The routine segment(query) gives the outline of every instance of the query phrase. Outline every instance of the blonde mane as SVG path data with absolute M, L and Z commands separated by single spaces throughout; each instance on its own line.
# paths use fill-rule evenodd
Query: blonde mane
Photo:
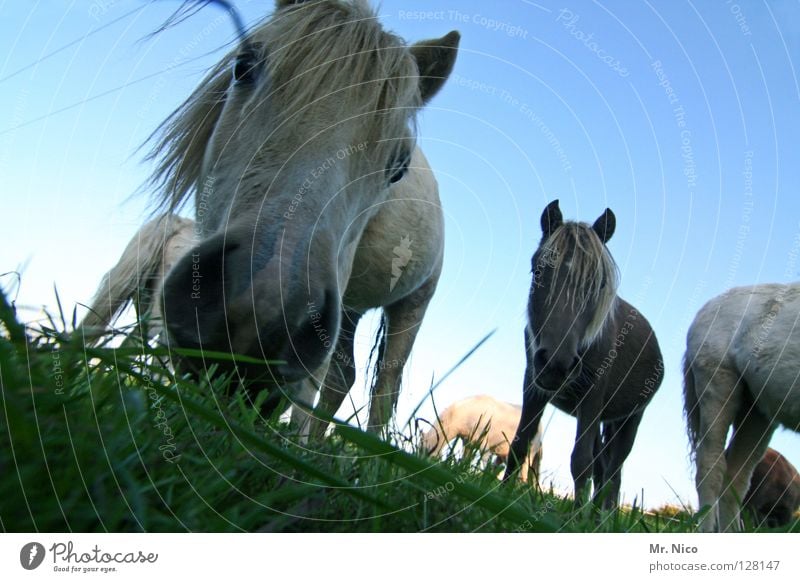
M 563 267 L 568 271 L 564 288 L 547 290 L 547 303 L 552 305 L 556 297 L 563 295 L 573 308 L 583 309 L 592 304 L 596 305 L 595 314 L 586 331 L 584 343 L 589 346 L 600 336 L 616 304 L 619 281 L 619 273 L 617 265 L 606 247 L 588 224 L 569 221 L 559 226 L 540 248 L 539 261 L 544 262 L 557 272 Z
M 368 145 L 375 159 L 382 160 L 391 159 L 404 144 L 399 143 L 401 138 L 412 137 L 415 114 L 421 103 L 416 63 L 402 39 L 382 29 L 373 10 L 362 0 L 350 2 L 323 0 L 285 7 L 255 26 L 248 36 L 248 41 L 257 51 L 268 81 L 257 101 L 269 100 L 278 122 L 267 140 L 278 148 L 301 118 L 305 124 L 320 113 L 319 101 L 324 97 L 336 94 L 340 102 L 348 104 L 348 110 L 341 115 L 362 116 L 367 124 Z M 179 207 L 199 184 L 205 152 L 223 109 L 232 80 L 233 63 L 239 50 L 231 51 L 210 71 L 190 97 L 167 118 L 150 138 L 155 143 L 147 158 L 158 163 L 149 183 L 158 191 L 158 206 L 173 211 Z

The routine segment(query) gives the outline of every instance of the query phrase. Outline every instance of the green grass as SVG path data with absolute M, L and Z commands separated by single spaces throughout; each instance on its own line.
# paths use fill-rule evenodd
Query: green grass
M 23 327 L 5 297 L 0 293 L 0 531 L 189 531 L 474 532 L 523 531 L 684 532 L 693 529 L 692 517 L 684 513 L 666 517 L 645 514 L 637 508 L 601 513 L 590 508 L 574 512 L 571 500 L 521 484 L 502 487 L 492 472 L 476 469 L 477 450 L 435 462 L 416 453 L 417 434 L 395 430 L 388 443 L 340 422 L 327 440 L 306 448 L 280 419 L 262 419 L 253 404 L 241 395 L 228 396 L 226 377 L 197 382 L 172 376 L 161 362 L 164 353 L 143 347 L 85 349 L 82 343 L 63 332 L 74 327 L 61 318 L 37 330 Z

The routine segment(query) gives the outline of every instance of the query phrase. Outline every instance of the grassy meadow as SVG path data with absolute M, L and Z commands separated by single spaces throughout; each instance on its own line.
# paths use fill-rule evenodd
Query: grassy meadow
M 129 342 L 126 348 L 101 347 L 89 349 L 64 331 L 74 329 L 74 321 L 60 313 L 41 327 L 23 327 L 7 297 L 0 294 L 0 531 L 136 532 L 140 531 L 265 532 L 629 532 L 689 532 L 694 528 L 694 516 L 677 508 L 654 514 L 629 507 L 606 513 L 590 507 L 574 512 L 572 500 L 521 483 L 501 487 L 494 470 L 480 471 L 477 461 L 481 452 L 468 449 L 434 462 L 418 452 L 420 436 L 412 427 L 394 427 L 388 443 L 345 423 L 338 423 L 328 439 L 307 449 L 280 418 L 262 419 L 255 404 L 240 394 L 229 396 L 224 374 L 199 382 L 172 375 L 166 364 L 166 352 Z

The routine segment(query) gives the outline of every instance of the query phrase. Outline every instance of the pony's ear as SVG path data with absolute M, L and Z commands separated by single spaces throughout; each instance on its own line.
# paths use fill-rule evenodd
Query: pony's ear
M 280 10 L 279 9 L 298 4 L 302 3 L 305 0 L 276 0 L 276 9 Z
M 441 38 L 421 41 L 408 48 L 416 61 L 419 73 L 420 94 L 424 105 L 440 90 L 452 71 L 456 60 L 461 34 L 457 31 L 452 31 Z
M 547 205 L 541 216 L 541 226 L 543 234 L 543 239 L 547 239 L 557 228 L 563 224 L 563 217 L 559 207 L 559 200 L 555 200 Z
M 596 220 L 592 227 L 592 228 L 597 234 L 603 243 L 608 242 L 615 232 L 616 220 L 614 213 L 608 207 L 603 214 Z

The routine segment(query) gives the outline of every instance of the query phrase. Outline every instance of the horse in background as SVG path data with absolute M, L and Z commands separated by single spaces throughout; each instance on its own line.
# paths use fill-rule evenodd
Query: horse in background
M 472 443 L 485 453 L 484 461 L 493 455 L 503 462 L 507 462 L 511 440 L 516 432 L 521 413 L 521 406 L 500 401 L 488 395 L 477 395 L 460 400 L 445 408 L 432 425 L 432 428 L 423 435 L 422 444 L 424 451 L 431 456 L 438 455 L 447 444 L 457 437 L 467 443 Z M 520 474 L 521 480 L 528 481 L 529 475 L 533 476 L 534 482 L 538 481 L 542 456 L 542 432 L 541 427 L 534 438 L 527 457 Z
M 794 466 L 782 455 L 774 449 L 768 448 L 764 456 L 756 466 L 751 479 L 749 488 L 743 500 L 744 507 L 753 513 L 757 527 L 763 527 L 774 528 L 788 525 L 793 521 L 795 512 L 800 508 L 800 475 Z
M 89 345 L 96 345 L 125 310 L 132 304 L 136 312 L 138 336 L 144 342 L 158 337 L 163 330 L 163 323 L 159 299 L 166 275 L 194 244 L 194 221 L 175 215 L 164 215 L 149 221 L 136 232 L 125 248 L 117 264 L 105 274 L 76 332 Z
M 454 67 L 460 36 L 458 32 L 410 45 L 382 28 L 374 11 L 364 2 L 278 0 L 272 16 L 243 33 L 238 47 L 224 56 L 187 100 L 172 113 L 155 134 L 151 159 L 157 163 L 152 180 L 167 221 L 191 197 L 195 203 L 194 243 L 165 275 L 158 303 L 164 326 L 161 341 L 168 346 L 226 352 L 283 364 L 263 367 L 231 362 L 237 380 L 293 399 L 299 393 L 320 393 L 312 434 L 321 436 L 355 381 L 354 332 L 361 316 L 369 309 L 382 308 L 383 316 L 367 429 L 378 432 L 385 428 L 396 407 L 402 373 L 441 272 L 443 252 L 443 218 L 436 180 L 414 137 L 416 113 L 441 89 Z M 203 359 L 183 358 L 181 367 L 203 372 Z M 157 244 L 167 245 L 167 237 L 156 237 Z M 153 248 L 153 255 L 164 255 L 164 248 Z
M 533 276 L 528 305 L 528 324 L 525 330 L 526 367 L 523 388 L 522 416 L 511 449 L 504 479 L 509 479 L 517 470 L 541 424 L 542 413 L 548 403 L 577 418 L 577 433 L 570 466 L 574 484 L 576 506 L 584 503 L 590 481 L 594 483 L 594 499 L 608 509 L 617 505 L 621 481 L 621 469 L 632 448 L 644 412 L 663 379 L 664 365 L 655 334 L 645 317 L 633 306 L 617 296 L 619 278 L 617 267 L 606 245 L 615 230 L 616 218 L 609 208 L 592 225 L 563 220 L 557 199 L 546 207 L 541 217 L 542 239 L 532 259 Z
M 699 311 L 689 329 L 684 364 L 684 408 L 689 436 L 696 467 L 696 482 L 700 508 L 709 507 L 700 524 L 701 531 L 727 531 L 740 529 L 739 502 L 745 496 L 755 468 L 764 456 L 777 425 L 796 431 L 800 430 L 800 381 L 796 366 L 800 359 L 800 283 L 786 284 L 766 284 L 734 288 L 707 302 Z M 734 432 L 726 449 L 726 439 L 731 425 Z

